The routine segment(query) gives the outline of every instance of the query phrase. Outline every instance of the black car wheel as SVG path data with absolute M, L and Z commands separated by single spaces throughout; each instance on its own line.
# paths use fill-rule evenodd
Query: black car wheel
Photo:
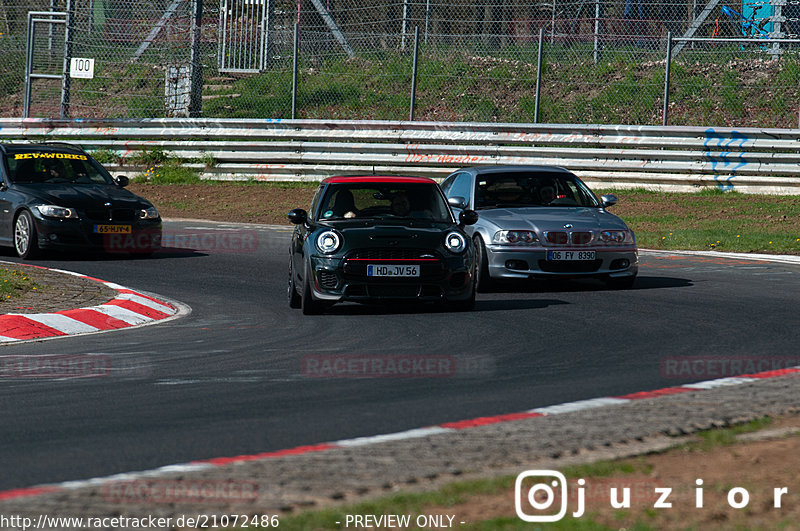
M 32 216 L 28 211 L 23 210 L 18 216 L 15 221 L 14 228 L 14 244 L 15 250 L 19 257 L 26 259 L 34 258 L 39 253 L 38 242 L 38 238 Z
M 473 238 L 476 251 L 476 291 L 483 293 L 491 291 L 494 283 L 489 274 L 488 261 L 488 255 L 482 238 L 478 233 Z
M 290 255 L 289 264 L 289 274 L 287 290 L 289 308 L 298 309 L 302 307 L 302 298 L 297 292 L 293 267 L 293 259 Z
M 303 280 L 303 288 L 301 304 L 302 308 L 302 313 L 306 315 L 313 315 L 321 313 L 324 309 L 323 304 L 313 299 L 311 289 L 312 275 L 310 267 L 307 266 Z

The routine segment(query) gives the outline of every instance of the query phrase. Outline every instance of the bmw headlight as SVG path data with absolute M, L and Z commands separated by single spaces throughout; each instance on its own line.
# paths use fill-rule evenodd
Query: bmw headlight
M 143 219 L 147 220 L 152 219 L 156 219 L 159 217 L 159 213 L 155 207 L 150 207 L 145 209 L 140 210 L 138 215 L 139 219 Z
M 539 239 L 534 231 L 526 230 L 511 230 L 509 231 L 499 231 L 495 233 L 492 242 L 493 244 L 516 245 L 534 245 L 539 243 Z
M 449 251 L 457 254 L 465 251 L 467 244 L 465 237 L 459 233 L 454 231 L 452 231 L 446 234 L 445 241 L 445 246 Z
M 47 217 L 63 219 L 78 219 L 79 217 L 75 209 L 63 207 L 55 205 L 38 205 L 36 207 L 41 215 Z
M 340 248 L 342 241 L 341 236 L 336 232 L 332 230 L 328 230 L 320 233 L 316 240 L 316 245 L 320 252 L 327 254 L 333 253 Z
M 600 243 L 611 244 L 630 244 L 634 243 L 633 233 L 629 230 L 606 230 L 597 234 L 596 238 Z

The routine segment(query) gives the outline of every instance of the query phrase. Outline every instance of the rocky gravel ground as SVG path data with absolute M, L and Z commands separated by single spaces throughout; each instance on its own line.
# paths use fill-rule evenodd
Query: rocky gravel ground
M 737 385 L 629 402 L 594 409 L 477 427 L 410 439 L 269 458 L 187 472 L 159 473 L 157 481 L 190 484 L 206 483 L 216 485 L 230 481 L 249 484 L 257 494 L 244 500 L 216 496 L 199 503 L 170 497 L 137 499 L 137 489 L 125 487 L 156 479 L 121 477 L 111 481 L 32 497 L 0 501 L 0 514 L 96 516 L 135 515 L 177 516 L 196 513 L 285 514 L 300 510 L 355 502 L 404 490 L 425 490 L 456 479 L 516 474 L 528 468 L 557 468 L 571 464 L 628 456 L 665 449 L 684 441 L 684 436 L 707 428 L 730 425 L 766 416 L 792 415 L 800 409 L 799 376 L 789 375 Z

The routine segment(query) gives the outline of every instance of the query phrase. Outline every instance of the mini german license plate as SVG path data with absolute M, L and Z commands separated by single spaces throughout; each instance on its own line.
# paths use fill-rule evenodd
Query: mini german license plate
M 131 225 L 94 225 L 94 233 L 99 234 L 130 234 L 132 231 Z
M 420 277 L 420 265 L 367 265 L 367 276 L 372 277 Z
M 596 259 L 596 251 L 577 251 L 555 250 L 549 250 L 547 256 L 547 261 L 592 261 Z

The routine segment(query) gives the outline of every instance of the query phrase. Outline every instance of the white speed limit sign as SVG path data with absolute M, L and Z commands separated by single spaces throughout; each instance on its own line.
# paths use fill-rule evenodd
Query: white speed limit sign
M 70 64 L 70 77 L 75 78 L 92 79 L 94 76 L 94 66 L 95 60 L 91 58 L 80 58 L 72 57 Z

